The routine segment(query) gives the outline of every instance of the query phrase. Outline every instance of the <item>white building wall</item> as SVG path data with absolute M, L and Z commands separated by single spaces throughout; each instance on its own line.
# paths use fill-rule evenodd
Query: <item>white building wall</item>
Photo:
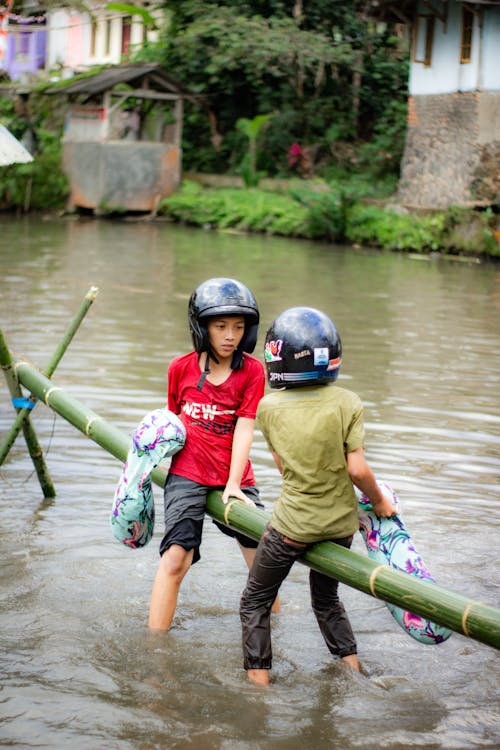
M 483 35 L 482 58 L 482 77 L 481 86 L 484 91 L 500 91 L 500 8 L 494 7 L 485 9 L 485 19 Z
M 457 6 L 459 13 L 457 30 L 456 32 L 455 55 L 457 75 L 457 85 L 454 91 L 468 92 L 477 90 L 480 86 L 480 80 L 481 40 L 481 35 L 478 20 L 478 16 L 474 14 L 474 22 L 471 52 L 471 63 L 460 63 L 461 25 L 461 7 L 457 2 Z
M 481 32 L 478 16 L 474 15 L 474 24 L 470 63 L 460 63 L 462 8 L 460 3 L 451 2 L 448 6 L 447 24 L 436 18 L 435 22 L 431 66 L 412 61 L 410 66 L 409 91 L 412 96 L 484 90 L 500 90 L 500 8 L 484 7 L 484 24 Z M 419 12 L 425 15 L 429 12 L 423 4 L 419 8 Z
M 121 35 L 122 21 L 121 17 L 106 14 L 99 18 L 97 28 L 97 34 L 95 54 L 91 59 L 89 50 L 89 58 L 93 64 L 116 64 L 120 62 L 121 54 Z M 108 46 L 108 25 L 110 29 L 109 42 Z
M 94 51 L 92 48 L 92 24 L 88 15 L 65 10 L 58 10 L 49 13 L 47 51 L 47 69 L 59 66 L 68 69 L 104 64 L 119 64 L 122 60 L 122 39 L 123 15 L 106 11 L 95 11 L 97 27 Z M 130 49 L 132 53 L 143 45 L 144 41 L 143 21 L 133 18 L 131 28 Z M 147 36 L 148 40 L 153 41 L 158 37 L 157 32 L 148 31 Z M 107 42 L 108 24 L 110 24 L 109 46 Z
M 48 30 L 47 41 L 47 68 L 51 69 L 58 65 L 64 65 L 66 60 L 67 30 L 69 25 L 68 21 L 69 13 L 65 10 L 58 10 L 49 13 L 47 23 Z

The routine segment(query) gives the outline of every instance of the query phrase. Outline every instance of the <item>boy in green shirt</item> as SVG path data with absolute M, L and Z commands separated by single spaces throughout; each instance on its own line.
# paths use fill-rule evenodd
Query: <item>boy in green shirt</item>
M 257 420 L 282 476 L 282 491 L 259 545 L 241 600 L 240 613 L 242 625 L 244 664 L 249 679 L 256 684 L 268 685 L 272 659 L 270 623 L 271 607 L 281 585 L 296 559 L 316 542 L 328 540 L 349 548 L 358 526 L 357 500 L 353 484 L 369 497 L 376 515 L 387 517 L 395 514 L 392 502 L 384 497 L 364 456 L 363 406 L 357 394 L 334 385 L 342 359 L 341 341 L 334 324 L 324 313 L 310 307 L 296 307 L 285 311 L 275 319 L 266 335 L 265 360 L 269 387 L 280 390 L 268 394 L 258 403 Z M 348 665 L 359 671 L 356 642 L 349 620 L 337 593 L 338 581 L 311 569 L 310 574 L 311 604 L 328 649 Z

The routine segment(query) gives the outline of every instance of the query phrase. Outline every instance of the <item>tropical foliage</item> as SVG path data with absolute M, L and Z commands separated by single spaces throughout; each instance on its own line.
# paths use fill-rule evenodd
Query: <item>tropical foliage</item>
M 255 188 L 246 190 L 230 188 L 218 189 L 203 188 L 192 182 L 186 181 L 181 190 L 161 203 L 159 212 L 175 221 L 210 229 L 244 232 L 248 231 L 329 241 L 344 241 L 356 246 L 371 246 L 384 249 L 427 254 L 444 250 L 453 255 L 500 257 L 500 246 L 495 239 L 495 216 L 491 211 L 479 212 L 458 209 L 419 215 L 398 212 L 395 208 L 371 205 L 354 200 L 352 186 L 316 186 L 291 183 L 290 190 L 280 194 Z
M 173 220 L 229 231 L 254 231 L 426 253 L 444 249 L 451 253 L 500 255 L 496 219 L 492 212 L 450 211 L 427 216 L 406 215 L 381 206 L 380 200 L 388 197 L 396 186 L 405 135 L 408 68 L 408 41 L 405 29 L 393 21 L 372 18 L 375 8 L 384 6 L 368 0 L 348 0 L 344 2 L 263 0 L 162 0 L 166 20 L 156 44 L 149 43 L 136 58 L 163 63 L 169 73 L 194 95 L 186 104 L 183 135 L 183 164 L 186 171 L 240 176 L 246 189 L 205 189 L 187 181 L 179 192 L 162 202 L 158 211 Z M 13 166 L 4 170 L 0 193 L 0 208 L 23 210 L 30 208 L 63 208 L 68 188 L 61 169 L 62 112 L 40 92 L 30 97 L 32 109 L 29 126 L 37 156 L 32 164 Z M 26 133 L 27 124 L 7 99 L 0 99 L 0 119 L 19 137 Z M 157 19 L 140 4 L 113 2 L 106 7 L 140 17 L 146 28 L 154 28 Z M 287 179 L 272 182 L 270 190 L 258 189 L 266 177 Z
M 188 89 L 199 96 L 203 106 L 189 105 L 184 128 L 184 158 L 190 169 L 211 172 L 234 172 L 243 160 L 247 147 L 245 137 L 237 127 L 237 121 L 273 113 L 260 146 L 255 170 L 264 171 L 271 176 L 298 173 L 307 166 L 307 176 L 375 166 L 378 172 L 397 172 L 402 151 L 405 121 L 408 68 L 407 38 L 397 25 L 377 23 L 367 17 L 368 4 L 353 0 L 340 3 L 325 3 L 320 0 L 293 3 L 233 0 L 210 2 L 194 0 L 170 0 L 165 5 L 170 18 L 157 45 L 148 47 L 140 56 L 161 61 Z M 305 160 L 291 164 L 287 154 L 294 143 L 300 146 Z M 373 150 L 365 152 L 362 147 L 373 142 Z

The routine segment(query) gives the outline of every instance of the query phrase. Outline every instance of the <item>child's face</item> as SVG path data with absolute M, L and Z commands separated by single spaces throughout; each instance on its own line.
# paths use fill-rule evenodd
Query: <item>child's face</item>
M 207 326 L 209 342 L 213 351 L 220 362 L 231 360 L 234 352 L 240 343 L 245 331 L 245 320 L 243 316 L 222 316 L 210 319 Z

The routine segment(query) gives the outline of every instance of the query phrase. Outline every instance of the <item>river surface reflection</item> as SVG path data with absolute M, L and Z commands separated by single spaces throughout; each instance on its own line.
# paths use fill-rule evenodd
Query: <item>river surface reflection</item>
M 153 542 L 141 552 L 123 548 L 112 536 L 107 521 L 121 465 L 42 404 L 31 414 L 58 494 L 54 500 L 44 500 L 21 436 L 0 471 L 0 675 L 0 746 L 5 747 L 92 750 L 172 749 L 207 750 L 401 749 L 447 750 L 499 746 L 498 651 L 457 634 L 441 646 L 422 646 L 402 632 L 381 602 L 343 585 L 340 592 L 352 621 L 367 678 L 345 673 L 329 656 L 310 610 L 307 569 L 297 564 L 282 588 L 283 611 L 273 619 L 275 664 L 272 688 L 265 692 L 247 684 L 242 670 L 238 602 L 246 578 L 243 561 L 235 545 L 206 520 L 201 560 L 184 580 L 174 628 L 166 635 L 150 634 L 145 625 L 162 529 L 158 521 Z M 300 304 L 319 306 L 335 320 L 345 348 L 340 383 L 358 392 L 366 406 L 367 456 L 378 476 L 391 482 L 399 493 L 405 518 L 418 548 L 439 584 L 463 595 L 498 606 L 498 554 L 500 441 L 500 270 L 498 266 L 413 257 L 292 240 L 210 233 L 161 223 L 0 218 L 0 324 L 11 349 L 43 369 L 90 286 L 99 286 L 99 295 L 53 377 L 54 382 L 128 434 L 146 412 L 164 404 L 166 367 L 173 356 L 190 349 L 186 309 L 191 290 L 203 279 L 224 274 L 242 279 L 256 293 L 263 321 L 256 353 L 261 357 L 265 328 L 284 307 Z M 251 454 L 264 502 L 270 508 L 280 480 L 258 431 Z M 13 420 L 6 384 L 0 383 L 0 433 L 5 434 Z M 161 519 L 161 491 L 154 489 Z M 353 548 L 364 553 L 360 535 Z

